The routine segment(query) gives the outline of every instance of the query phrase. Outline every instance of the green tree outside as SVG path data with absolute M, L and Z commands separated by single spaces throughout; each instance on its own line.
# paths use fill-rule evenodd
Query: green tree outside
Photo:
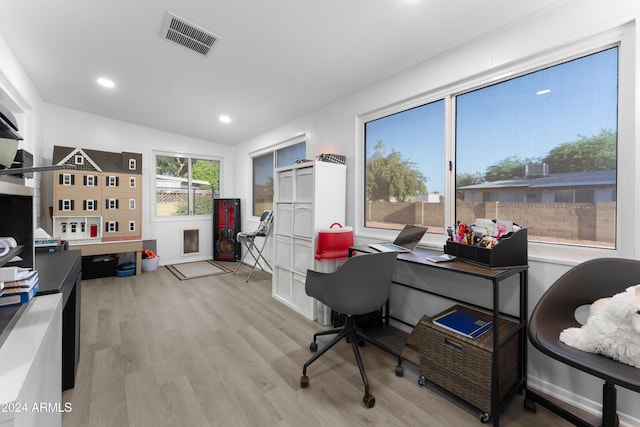
M 367 159 L 366 166 L 366 192 L 368 200 L 376 200 L 410 202 L 417 194 L 425 194 L 427 190 L 426 184 L 427 178 L 417 168 L 416 163 L 404 158 L 402 153 L 392 149 L 390 153 L 386 154 L 384 143 L 380 140 L 375 145 L 373 155 Z

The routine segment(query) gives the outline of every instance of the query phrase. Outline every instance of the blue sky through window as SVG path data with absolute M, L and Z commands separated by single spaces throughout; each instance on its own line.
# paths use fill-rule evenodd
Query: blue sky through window
M 618 48 L 603 51 L 460 95 L 456 97 L 456 173 L 484 174 L 487 168 L 506 158 L 515 156 L 521 159 L 542 157 L 559 144 L 576 141 L 579 137 L 598 135 L 603 128 L 617 131 L 617 98 Z M 444 193 L 445 164 L 444 115 L 444 101 L 441 100 L 371 121 L 366 123 L 366 157 L 371 158 L 376 143 L 380 140 L 384 143 L 387 155 L 392 149 L 402 153 L 404 159 L 412 161 L 427 178 L 428 192 Z M 545 89 L 548 93 L 536 94 Z

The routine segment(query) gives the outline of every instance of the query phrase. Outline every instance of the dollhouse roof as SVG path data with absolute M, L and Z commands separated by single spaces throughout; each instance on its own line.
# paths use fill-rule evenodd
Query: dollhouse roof
M 88 149 L 60 146 L 54 146 L 52 163 L 55 165 L 70 164 L 75 165 L 75 155 L 82 155 L 86 161 L 91 166 L 87 168 L 102 172 L 113 172 L 142 174 L 142 154 L 138 153 L 124 152 L 119 153 Z M 129 160 L 135 160 L 135 169 L 129 169 Z

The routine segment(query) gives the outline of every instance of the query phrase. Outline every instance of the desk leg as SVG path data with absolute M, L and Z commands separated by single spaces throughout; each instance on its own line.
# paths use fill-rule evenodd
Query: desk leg
M 136 256 L 136 275 L 140 275 L 141 274 L 142 256 L 142 251 L 137 251 L 135 252 Z
M 500 301 L 499 292 L 499 282 L 496 278 L 492 279 L 493 301 L 493 320 L 494 324 L 493 335 L 492 374 L 492 386 L 491 409 L 493 420 L 493 426 L 498 427 L 500 414 L 499 381 L 499 322 Z

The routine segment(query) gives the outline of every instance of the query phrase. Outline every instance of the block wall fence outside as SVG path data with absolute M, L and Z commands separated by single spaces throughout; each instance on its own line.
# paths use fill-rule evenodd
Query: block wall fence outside
M 616 222 L 615 217 L 616 202 L 582 203 L 534 203 L 466 202 L 458 201 L 456 206 L 460 216 L 456 219 L 466 223 L 473 223 L 476 218 L 484 218 L 512 220 L 518 224 L 528 228 L 529 240 L 536 236 L 549 236 L 560 241 L 614 243 Z M 431 232 L 439 232 L 444 222 L 444 203 L 412 202 L 368 202 L 367 221 L 380 223 L 413 224 L 429 227 Z

